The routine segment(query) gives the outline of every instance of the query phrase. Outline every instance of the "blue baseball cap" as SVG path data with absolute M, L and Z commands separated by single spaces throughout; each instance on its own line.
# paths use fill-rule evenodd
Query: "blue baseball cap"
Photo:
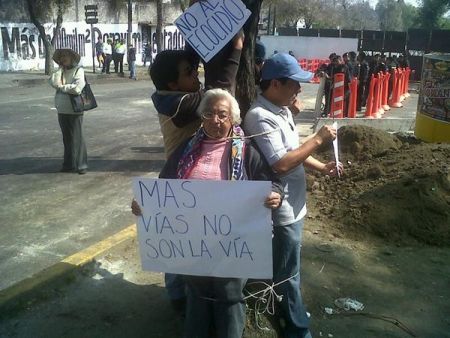
M 311 72 L 306 71 L 301 68 L 296 59 L 292 56 L 286 53 L 277 53 L 265 61 L 261 71 L 261 80 L 269 80 L 281 78 L 288 78 L 300 82 L 309 82 L 313 78 L 314 74 Z

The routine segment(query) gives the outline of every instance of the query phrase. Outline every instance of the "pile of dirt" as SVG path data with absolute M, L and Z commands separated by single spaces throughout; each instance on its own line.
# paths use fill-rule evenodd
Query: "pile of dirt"
M 335 236 L 345 236 L 355 239 L 362 239 L 374 235 L 388 241 L 403 245 L 422 243 L 439 246 L 450 246 L 450 144 L 431 144 L 422 142 L 411 136 L 390 134 L 367 126 L 346 126 L 340 128 L 338 134 L 341 161 L 345 166 L 345 175 L 338 179 L 311 174 L 308 178 L 309 200 L 309 217 L 324 221 Z M 329 148 L 321 152 L 318 157 L 325 161 L 330 160 L 333 156 Z

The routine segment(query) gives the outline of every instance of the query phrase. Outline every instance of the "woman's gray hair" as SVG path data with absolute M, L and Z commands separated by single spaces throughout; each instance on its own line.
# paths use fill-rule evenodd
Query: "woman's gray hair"
M 238 103 L 234 97 L 227 91 L 219 88 L 216 89 L 213 89 L 206 91 L 201 101 L 197 110 L 200 115 L 208 110 L 211 104 L 216 102 L 219 100 L 223 99 L 227 100 L 230 104 L 231 110 L 231 120 L 233 124 L 241 124 L 240 109 Z

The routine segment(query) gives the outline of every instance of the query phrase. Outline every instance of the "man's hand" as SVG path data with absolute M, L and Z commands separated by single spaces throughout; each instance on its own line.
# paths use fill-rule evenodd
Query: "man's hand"
M 340 161 L 336 167 L 336 161 L 332 161 L 327 163 L 326 163 L 324 167 L 321 171 L 324 175 L 335 176 L 339 176 L 339 177 L 343 174 L 344 170 L 343 164 Z
M 327 143 L 335 139 L 336 137 L 336 129 L 330 126 L 325 126 L 322 126 L 320 130 L 318 131 L 314 137 L 319 144 Z
M 279 207 L 281 203 L 281 198 L 280 194 L 275 192 L 271 192 L 269 196 L 266 199 L 264 203 L 265 207 L 269 208 L 270 209 L 275 209 Z

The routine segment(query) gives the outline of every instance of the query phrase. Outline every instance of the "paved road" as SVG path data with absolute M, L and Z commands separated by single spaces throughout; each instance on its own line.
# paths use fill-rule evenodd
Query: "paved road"
M 150 98 L 153 89 L 150 81 L 128 81 L 117 83 L 112 79 L 102 83 L 98 81 L 93 87 L 100 107 L 85 114 L 84 129 L 88 150 L 89 172 L 83 176 L 59 172 L 63 150 L 61 135 L 53 102 L 54 90 L 48 86 L 3 88 L 0 94 L 0 218 L 1 222 L 0 245 L 0 290 L 5 288 L 116 232 L 135 222 L 128 208 L 131 198 L 131 177 L 145 174 L 155 176 L 162 166 L 164 157 L 158 123 Z
M 100 107 L 85 114 L 84 129 L 88 149 L 89 171 L 85 176 L 57 172 L 61 166 L 63 149 L 61 135 L 53 102 L 54 90 L 43 82 L 44 76 L 23 74 L 23 83 L 33 79 L 34 87 L 17 87 L 17 83 L 11 85 L 20 75 L 0 73 L 0 223 L 2 231 L 0 235 L 0 291 L 5 288 L 101 240 L 133 223 L 134 219 L 129 210 L 131 195 L 131 177 L 146 174 L 155 178 L 164 162 L 162 142 L 155 111 L 149 96 L 154 89 L 150 80 L 134 81 L 112 77 L 105 79 L 93 78 L 93 89 Z M 317 84 L 304 84 L 301 96 L 305 103 L 306 112 L 301 114 L 297 119 L 300 136 L 309 135 L 312 131 Z M 415 114 L 416 97 L 409 99 L 410 109 L 400 109 L 395 114 Z

